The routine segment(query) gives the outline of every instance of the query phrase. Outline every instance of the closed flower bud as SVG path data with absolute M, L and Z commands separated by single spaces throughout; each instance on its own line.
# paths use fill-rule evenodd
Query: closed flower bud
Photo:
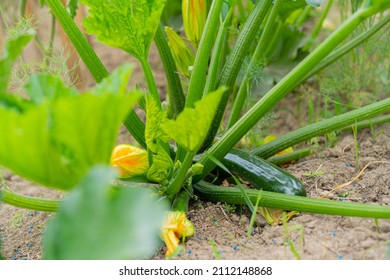
M 174 60 L 180 73 L 188 78 L 190 77 L 189 67 L 193 66 L 194 60 L 194 55 L 192 51 L 186 43 L 173 29 L 169 27 L 164 27 L 168 38 L 168 43 L 171 49 Z
M 182 11 L 184 27 L 188 40 L 190 41 L 197 47 L 199 43 L 205 24 L 207 15 L 207 0 L 182 0 Z

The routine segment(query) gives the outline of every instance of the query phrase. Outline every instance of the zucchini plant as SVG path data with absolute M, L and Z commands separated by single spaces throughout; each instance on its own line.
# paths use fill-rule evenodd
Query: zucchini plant
M 0 165 L 36 183 L 70 192 L 62 202 L 21 196 L 0 189 L 0 197 L 4 203 L 37 210 L 58 212 L 47 228 L 45 235 L 45 259 L 118 259 L 150 257 L 161 247 L 161 238 L 168 246 L 167 255 L 174 254 L 180 240 L 195 233 L 193 226 L 186 216 L 189 201 L 198 196 L 207 200 L 246 205 L 253 210 L 253 205 L 292 211 L 375 218 L 390 218 L 390 207 L 333 201 L 306 197 L 305 189 L 297 178 L 271 163 L 309 154 L 307 149 L 288 157 L 276 154 L 299 143 L 380 115 L 390 110 L 390 98 L 303 127 L 249 151 L 234 149 L 237 143 L 292 90 L 368 38 L 389 22 L 390 0 L 363 0 L 359 9 L 316 47 L 312 48 L 318 31 L 313 32 L 304 54 L 297 56 L 282 76 L 272 80 L 276 83 L 248 111 L 242 112 L 246 94 L 251 88 L 250 67 L 246 68 L 242 82 L 237 78 L 247 55 L 251 56 L 250 64 L 262 63 L 266 68 L 290 49 L 276 51 L 276 46 L 284 45 L 283 29 L 303 24 L 312 6 L 317 6 L 324 1 L 286 0 L 262 0 L 248 6 L 249 15 L 244 20 L 233 45 L 229 44 L 229 27 L 234 24 L 236 0 L 183 0 L 182 12 L 187 42 L 168 27 L 164 29 L 159 23 L 166 1 L 79 0 L 88 7 L 89 14 L 84 20 L 85 30 L 104 44 L 121 49 L 137 59 L 142 67 L 148 90 L 126 88 L 134 66 L 123 65 L 110 75 L 60 0 L 45 0 L 64 30 L 98 85 L 84 93 L 65 86 L 59 77 L 43 74 L 33 75 L 25 87 L 27 98 L 7 93 L 7 84 L 14 62 L 34 35 L 34 30 L 27 30 L 7 40 L 0 62 Z M 147 57 L 154 39 L 164 67 L 167 83 L 167 97 L 164 103 Z M 211 179 L 218 175 L 217 165 L 248 181 L 258 189 L 230 188 L 213 185 Z M 348 43 L 343 42 L 361 23 L 376 17 L 382 18 L 370 30 Z M 114 147 L 121 121 L 137 142 Z M 144 122 L 133 108 L 137 103 L 146 114 Z M 226 110 L 231 100 L 232 110 Z

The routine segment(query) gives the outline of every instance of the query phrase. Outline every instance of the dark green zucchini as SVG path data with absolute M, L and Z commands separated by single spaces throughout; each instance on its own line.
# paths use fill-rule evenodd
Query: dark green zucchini
M 241 150 L 234 149 L 226 155 L 222 162 L 231 172 L 248 181 L 255 187 L 265 191 L 274 192 L 292 195 L 306 196 L 306 192 L 304 187 L 300 181 L 295 177 L 279 167 L 256 156 Z

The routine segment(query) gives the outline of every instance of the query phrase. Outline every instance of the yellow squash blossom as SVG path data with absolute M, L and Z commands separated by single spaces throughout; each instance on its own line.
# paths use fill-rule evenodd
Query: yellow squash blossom
M 126 144 L 121 144 L 114 148 L 111 156 L 110 163 L 113 166 L 117 168 L 122 178 L 127 178 L 132 176 L 145 174 L 149 168 L 148 157 L 147 151 L 143 149 L 130 145 Z
M 187 218 L 184 212 L 178 211 L 167 211 L 165 222 L 161 228 L 161 239 L 166 243 L 167 249 L 166 256 L 170 255 L 175 251 L 179 244 L 181 238 L 191 236 L 194 234 L 195 230 L 193 224 Z
M 190 41 L 197 47 L 200 41 L 201 36 L 205 25 L 207 14 L 207 0 L 182 0 L 182 10 L 183 20 L 185 32 L 189 41 Z
M 266 144 L 276 139 L 277 137 L 275 135 L 269 134 L 271 135 L 266 136 L 263 141 L 263 144 Z M 281 155 L 293 152 L 293 148 L 291 147 L 288 148 L 276 154 L 277 155 Z

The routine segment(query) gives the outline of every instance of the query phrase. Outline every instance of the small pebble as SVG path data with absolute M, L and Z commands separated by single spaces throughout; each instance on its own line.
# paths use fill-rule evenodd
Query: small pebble
M 197 236 L 197 240 L 201 240 L 201 237 L 199 236 Z
M 336 232 L 331 232 L 331 235 L 335 237 L 336 236 Z
M 30 233 L 33 231 L 29 230 L 26 232 Z
M 346 168 L 347 167 L 350 167 L 350 164 L 349 163 L 345 163 Z
M 29 216 L 32 217 L 33 215 L 32 211 L 31 213 L 30 211 Z
M 187 251 L 189 253 L 187 254 L 192 254 L 192 250 L 191 249 Z
M 273 243 L 276 244 L 277 244 L 276 240 L 273 240 Z
M 234 247 L 233 245 L 233 250 L 236 251 L 238 250 L 238 246 L 236 244 Z
M 26 257 L 24 258 L 22 259 L 24 260 L 28 260 L 28 258 Z
M 177 256 L 180 257 L 183 255 L 180 253 L 179 252 Z
M 215 218 L 214 216 L 213 221 L 216 222 L 217 220 L 216 216 Z
M 16 254 L 21 254 L 21 252 L 20 251 L 16 251 Z
M 29 243 L 27 246 L 30 248 L 33 246 L 32 243 Z
M 345 201 L 345 198 L 344 197 L 340 197 L 339 200 L 340 201 Z
M 338 259 L 342 259 L 344 257 L 342 255 L 338 255 L 337 257 Z
M 40 211 L 36 211 L 35 214 L 40 214 Z
M 218 250 L 218 253 L 221 254 L 223 253 L 223 250 Z
M 17 260 L 17 258 L 15 257 L 13 257 L 12 260 Z

